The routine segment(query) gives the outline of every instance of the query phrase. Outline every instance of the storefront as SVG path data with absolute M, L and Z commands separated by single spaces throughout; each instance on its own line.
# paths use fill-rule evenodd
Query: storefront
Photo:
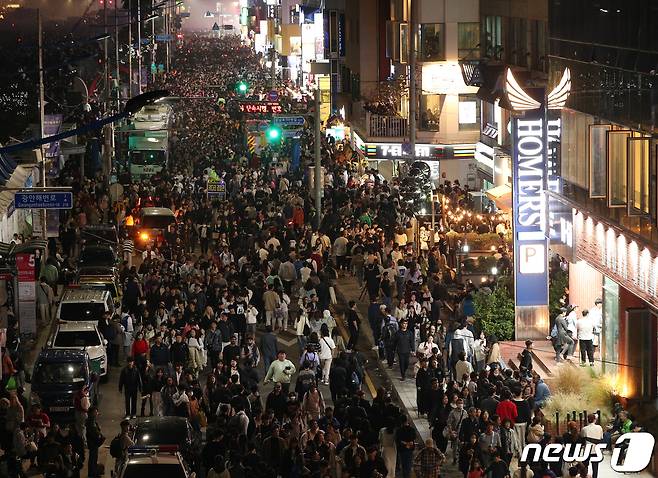
M 603 316 L 601 340 L 597 358 L 601 360 L 601 371 L 617 379 L 619 394 L 623 397 L 642 400 L 651 400 L 657 397 L 658 352 L 658 251 L 639 246 L 637 241 L 627 233 L 601 219 L 574 208 L 572 204 L 556 199 L 558 195 L 550 195 L 551 225 L 551 251 L 569 260 L 569 302 L 579 306 L 579 314 L 594 307 L 596 299 L 601 298 L 603 302 Z
M 366 142 L 353 130 L 352 135 L 352 147 L 362 158 L 368 162 L 368 167 L 376 169 L 388 180 L 398 176 L 400 163 L 408 161 L 412 159 L 424 161 L 430 166 L 432 172 L 431 179 L 437 184 L 446 180 L 453 181 L 457 180 L 463 185 L 468 185 L 472 189 L 476 189 L 477 174 L 476 169 L 476 163 L 474 159 L 475 145 L 471 144 L 425 144 L 417 143 L 414 156 L 411 151 L 411 146 L 410 142 L 396 143 L 382 143 Z

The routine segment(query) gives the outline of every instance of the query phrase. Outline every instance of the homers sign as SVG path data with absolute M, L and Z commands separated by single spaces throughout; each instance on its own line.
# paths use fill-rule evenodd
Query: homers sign
M 544 192 L 547 180 L 547 132 L 543 109 L 532 111 L 526 111 L 523 117 L 514 118 L 513 123 L 514 144 L 513 165 L 513 202 L 515 239 L 515 266 L 516 270 L 515 291 L 517 306 L 540 306 L 548 304 L 548 285 L 547 260 L 548 242 L 545 235 L 546 203 Z

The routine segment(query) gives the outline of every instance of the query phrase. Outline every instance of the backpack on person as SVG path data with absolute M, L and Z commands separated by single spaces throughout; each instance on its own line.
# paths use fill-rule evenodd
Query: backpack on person
M 118 434 L 117 436 L 113 438 L 110 444 L 109 450 L 111 457 L 117 459 L 121 458 L 123 450 L 122 451 L 121 440 L 121 434 Z

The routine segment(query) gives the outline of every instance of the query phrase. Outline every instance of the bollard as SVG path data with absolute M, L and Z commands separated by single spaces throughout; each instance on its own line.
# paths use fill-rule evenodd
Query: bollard
M 556 417 L 555 424 L 556 422 L 556 436 L 558 436 L 560 435 L 560 431 L 558 430 L 560 429 L 559 424 L 559 412 L 556 411 L 555 415 Z
M 583 426 L 583 413 L 581 412 L 579 412 L 579 427 L 582 428 Z
M 601 411 L 599 408 L 596 412 L 596 423 L 600 425 L 601 423 Z

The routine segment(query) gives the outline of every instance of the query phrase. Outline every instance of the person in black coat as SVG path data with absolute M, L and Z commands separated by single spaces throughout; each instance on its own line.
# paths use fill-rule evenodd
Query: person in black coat
M 409 366 L 409 362 L 410 354 L 415 351 L 415 339 L 413 330 L 409 329 L 407 320 L 400 321 L 400 328 L 397 332 L 393 343 L 394 348 L 397 352 L 399 361 L 401 376 L 401 381 L 405 381 L 406 377 L 406 373 Z
M 345 362 L 339 358 L 335 360 L 331 367 L 329 376 L 330 390 L 333 402 L 336 402 L 337 397 L 344 395 L 347 391 L 348 374 Z
M 186 367 L 189 357 L 189 349 L 187 344 L 183 342 L 183 338 L 181 334 L 176 334 L 175 342 L 171 344 L 170 351 L 170 358 L 172 363 L 179 363 Z
M 428 370 L 428 361 L 426 357 L 421 357 L 420 362 L 420 368 L 417 373 L 416 378 L 417 399 L 418 413 L 422 415 L 429 413 L 431 406 L 431 402 L 428 401 L 429 396 L 429 392 L 431 388 L 431 376 Z
M 128 357 L 127 362 L 128 362 L 127 366 L 122 369 L 119 381 L 119 392 L 122 393 L 125 389 L 125 403 L 126 417 L 136 418 L 137 398 L 138 392 L 142 390 L 142 382 L 140 374 L 135 365 L 133 357 Z

